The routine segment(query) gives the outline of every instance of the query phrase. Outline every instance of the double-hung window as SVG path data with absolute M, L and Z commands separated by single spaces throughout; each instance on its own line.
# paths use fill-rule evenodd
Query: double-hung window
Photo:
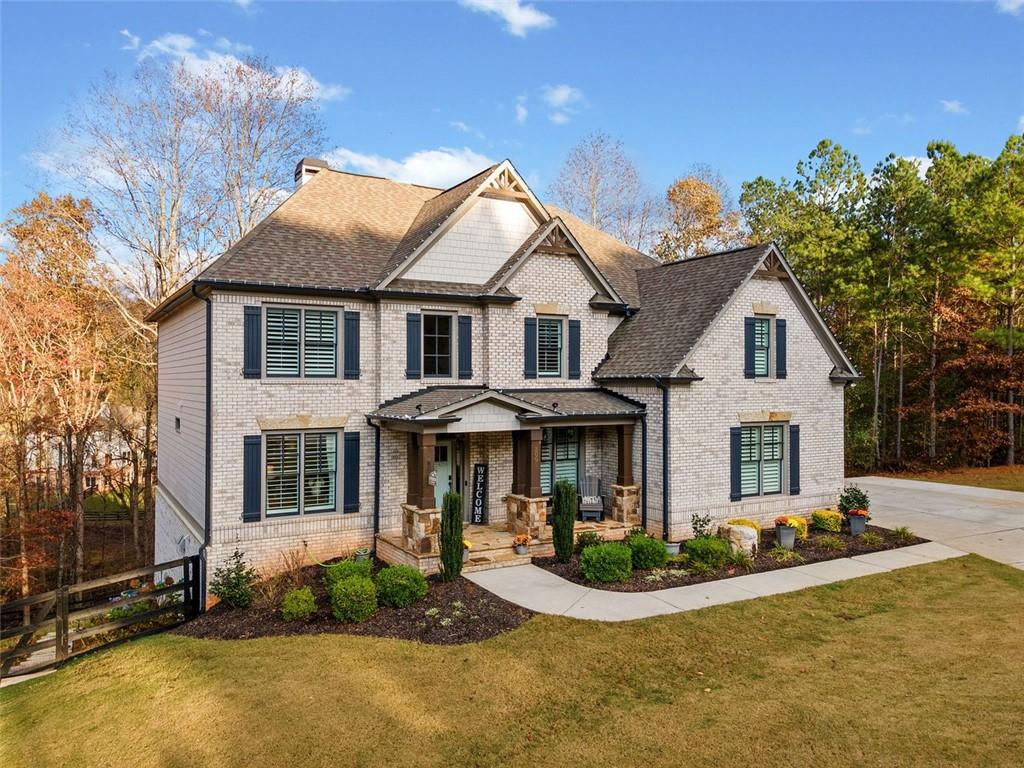
M 338 313 L 333 310 L 305 309 L 278 307 L 268 307 L 266 311 L 266 375 L 272 377 L 292 377 L 329 378 L 337 376 L 338 328 Z
M 267 434 L 265 442 L 266 513 L 268 517 L 314 512 L 334 511 L 336 507 L 337 459 L 337 434 L 332 432 L 316 433 Z
M 743 426 L 741 432 L 741 458 L 740 463 L 742 497 L 778 494 L 783 492 L 783 425 L 766 425 L 762 426 Z
M 542 494 L 549 495 L 553 492 L 554 484 L 559 480 L 567 480 L 578 488 L 579 431 L 575 428 L 546 428 L 542 433 L 540 478 Z
M 452 373 L 452 316 L 445 314 L 423 314 L 423 367 L 424 375 L 428 377 L 450 377 Z
M 769 377 L 771 372 L 770 357 L 771 335 L 771 319 L 763 317 L 755 317 L 754 322 L 754 377 Z
M 563 355 L 563 321 L 558 318 L 538 318 L 537 329 L 537 374 L 541 377 L 562 377 Z

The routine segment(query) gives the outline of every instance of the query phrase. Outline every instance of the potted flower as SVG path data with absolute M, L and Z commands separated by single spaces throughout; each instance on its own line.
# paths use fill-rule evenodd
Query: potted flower
M 462 542 L 463 546 L 463 561 L 466 562 L 469 560 L 470 552 L 472 546 L 471 542 L 464 538 Z
M 788 516 L 781 516 L 775 519 L 775 530 L 777 542 L 780 546 L 788 550 L 794 550 L 797 527 L 793 523 Z
M 847 516 L 850 528 L 850 532 L 852 536 L 861 536 L 865 531 L 867 521 L 870 517 L 868 510 L 861 508 L 852 509 L 847 512 Z
M 513 539 L 513 545 L 517 555 L 527 555 L 529 551 L 528 549 L 530 541 L 530 537 L 526 534 L 516 534 Z

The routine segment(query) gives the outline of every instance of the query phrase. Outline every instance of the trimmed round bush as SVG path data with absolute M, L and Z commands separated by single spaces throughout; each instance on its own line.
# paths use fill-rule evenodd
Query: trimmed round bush
M 323 580 L 325 588 L 330 592 L 334 584 L 343 579 L 356 576 L 371 578 L 373 562 L 369 558 L 362 561 L 356 561 L 349 558 L 327 566 Z
M 605 582 L 625 581 L 633 574 L 632 553 L 630 547 L 625 544 L 617 542 L 610 542 L 585 548 L 580 556 L 580 565 L 584 576 L 588 581 Z
M 428 591 L 428 586 L 425 576 L 417 569 L 408 565 L 393 565 L 380 570 L 375 579 L 378 599 L 381 604 L 396 608 L 401 608 L 409 605 L 425 597 Z
M 340 621 L 350 623 L 362 622 L 371 617 L 376 611 L 378 606 L 376 588 L 372 580 L 365 576 L 351 576 L 336 581 L 329 591 L 333 616 Z
M 631 551 L 633 568 L 643 570 L 665 567 L 668 557 L 667 549 L 663 541 L 644 535 L 634 535 L 625 540 Z
M 705 566 L 714 569 L 720 568 L 725 564 L 731 553 L 731 547 L 727 541 L 718 537 L 706 536 L 688 540 L 684 545 L 685 553 L 690 563 L 700 563 Z
M 828 509 L 815 510 L 812 514 L 812 522 L 814 527 L 819 530 L 838 533 L 842 531 L 843 516 L 841 513 Z
M 288 621 L 306 621 L 317 611 L 316 599 L 311 588 L 307 586 L 288 591 L 284 596 L 281 609 L 283 618 Z
M 575 550 L 577 554 L 581 553 L 586 548 L 599 545 L 604 542 L 603 538 L 595 531 L 583 531 L 576 536 Z

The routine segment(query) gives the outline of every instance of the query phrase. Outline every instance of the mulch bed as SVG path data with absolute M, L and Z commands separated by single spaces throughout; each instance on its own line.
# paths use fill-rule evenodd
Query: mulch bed
M 398 638 L 430 644 L 449 645 L 477 642 L 516 628 L 532 617 L 533 612 L 503 600 L 462 577 L 452 582 L 444 582 L 437 576 L 428 577 L 429 591 L 424 599 L 404 608 L 397 609 L 381 606 L 375 615 L 363 623 L 346 625 L 331 615 L 329 600 L 322 583 L 323 568 L 313 566 L 302 570 L 302 581 L 311 587 L 317 599 L 318 611 L 307 621 L 285 621 L 280 615 L 280 602 L 284 589 L 273 599 L 260 593 L 249 608 L 234 610 L 220 603 L 174 632 L 194 638 L 234 640 L 274 636 L 322 634 L 342 634 Z M 384 566 L 378 562 L 376 568 Z
M 754 573 L 763 572 L 925 543 L 926 539 L 916 537 L 900 540 L 889 529 L 868 525 L 866 529 L 883 537 L 883 543 L 877 546 L 868 545 L 859 537 L 852 537 L 847 532 L 830 534 L 815 530 L 810 530 L 808 540 L 796 540 L 795 551 L 804 559 L 800 562 L 780 563 L 767 554 L 775 544 L 775 534 L 773 529 L 763 530 L 758 552 L 753 558 L 753 569 L 747 570 L 727 566 L 705 575 L 688 574 L 684 565 L 670 562 L 665 569 L 658 571 L 635 571 L 630 579 L 622 582 L 608 583 L 589 582 L 583 575 L 576 554 L 569 563 L 560 563 L 553 557 L 532 559 L 534 564 L 570 581 L 590 587 L 617 592 L 643 592 L 701 583 Z M 836 536 L 843 540 L 845 549 L 837 551 L 822 549 L 817 542 L 826 535 Z

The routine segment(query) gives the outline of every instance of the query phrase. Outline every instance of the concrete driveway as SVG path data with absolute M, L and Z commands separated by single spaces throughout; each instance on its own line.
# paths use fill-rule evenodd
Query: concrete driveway
M 1024 569 L 1024 493 L 872 476 L 848 479 L 847 484 L 859 486 L 868 493 L 871 501 L 872 523 L 889 528 L 907 526 L 916 534 L 961 550 L 975 553 L 994 560 Z

